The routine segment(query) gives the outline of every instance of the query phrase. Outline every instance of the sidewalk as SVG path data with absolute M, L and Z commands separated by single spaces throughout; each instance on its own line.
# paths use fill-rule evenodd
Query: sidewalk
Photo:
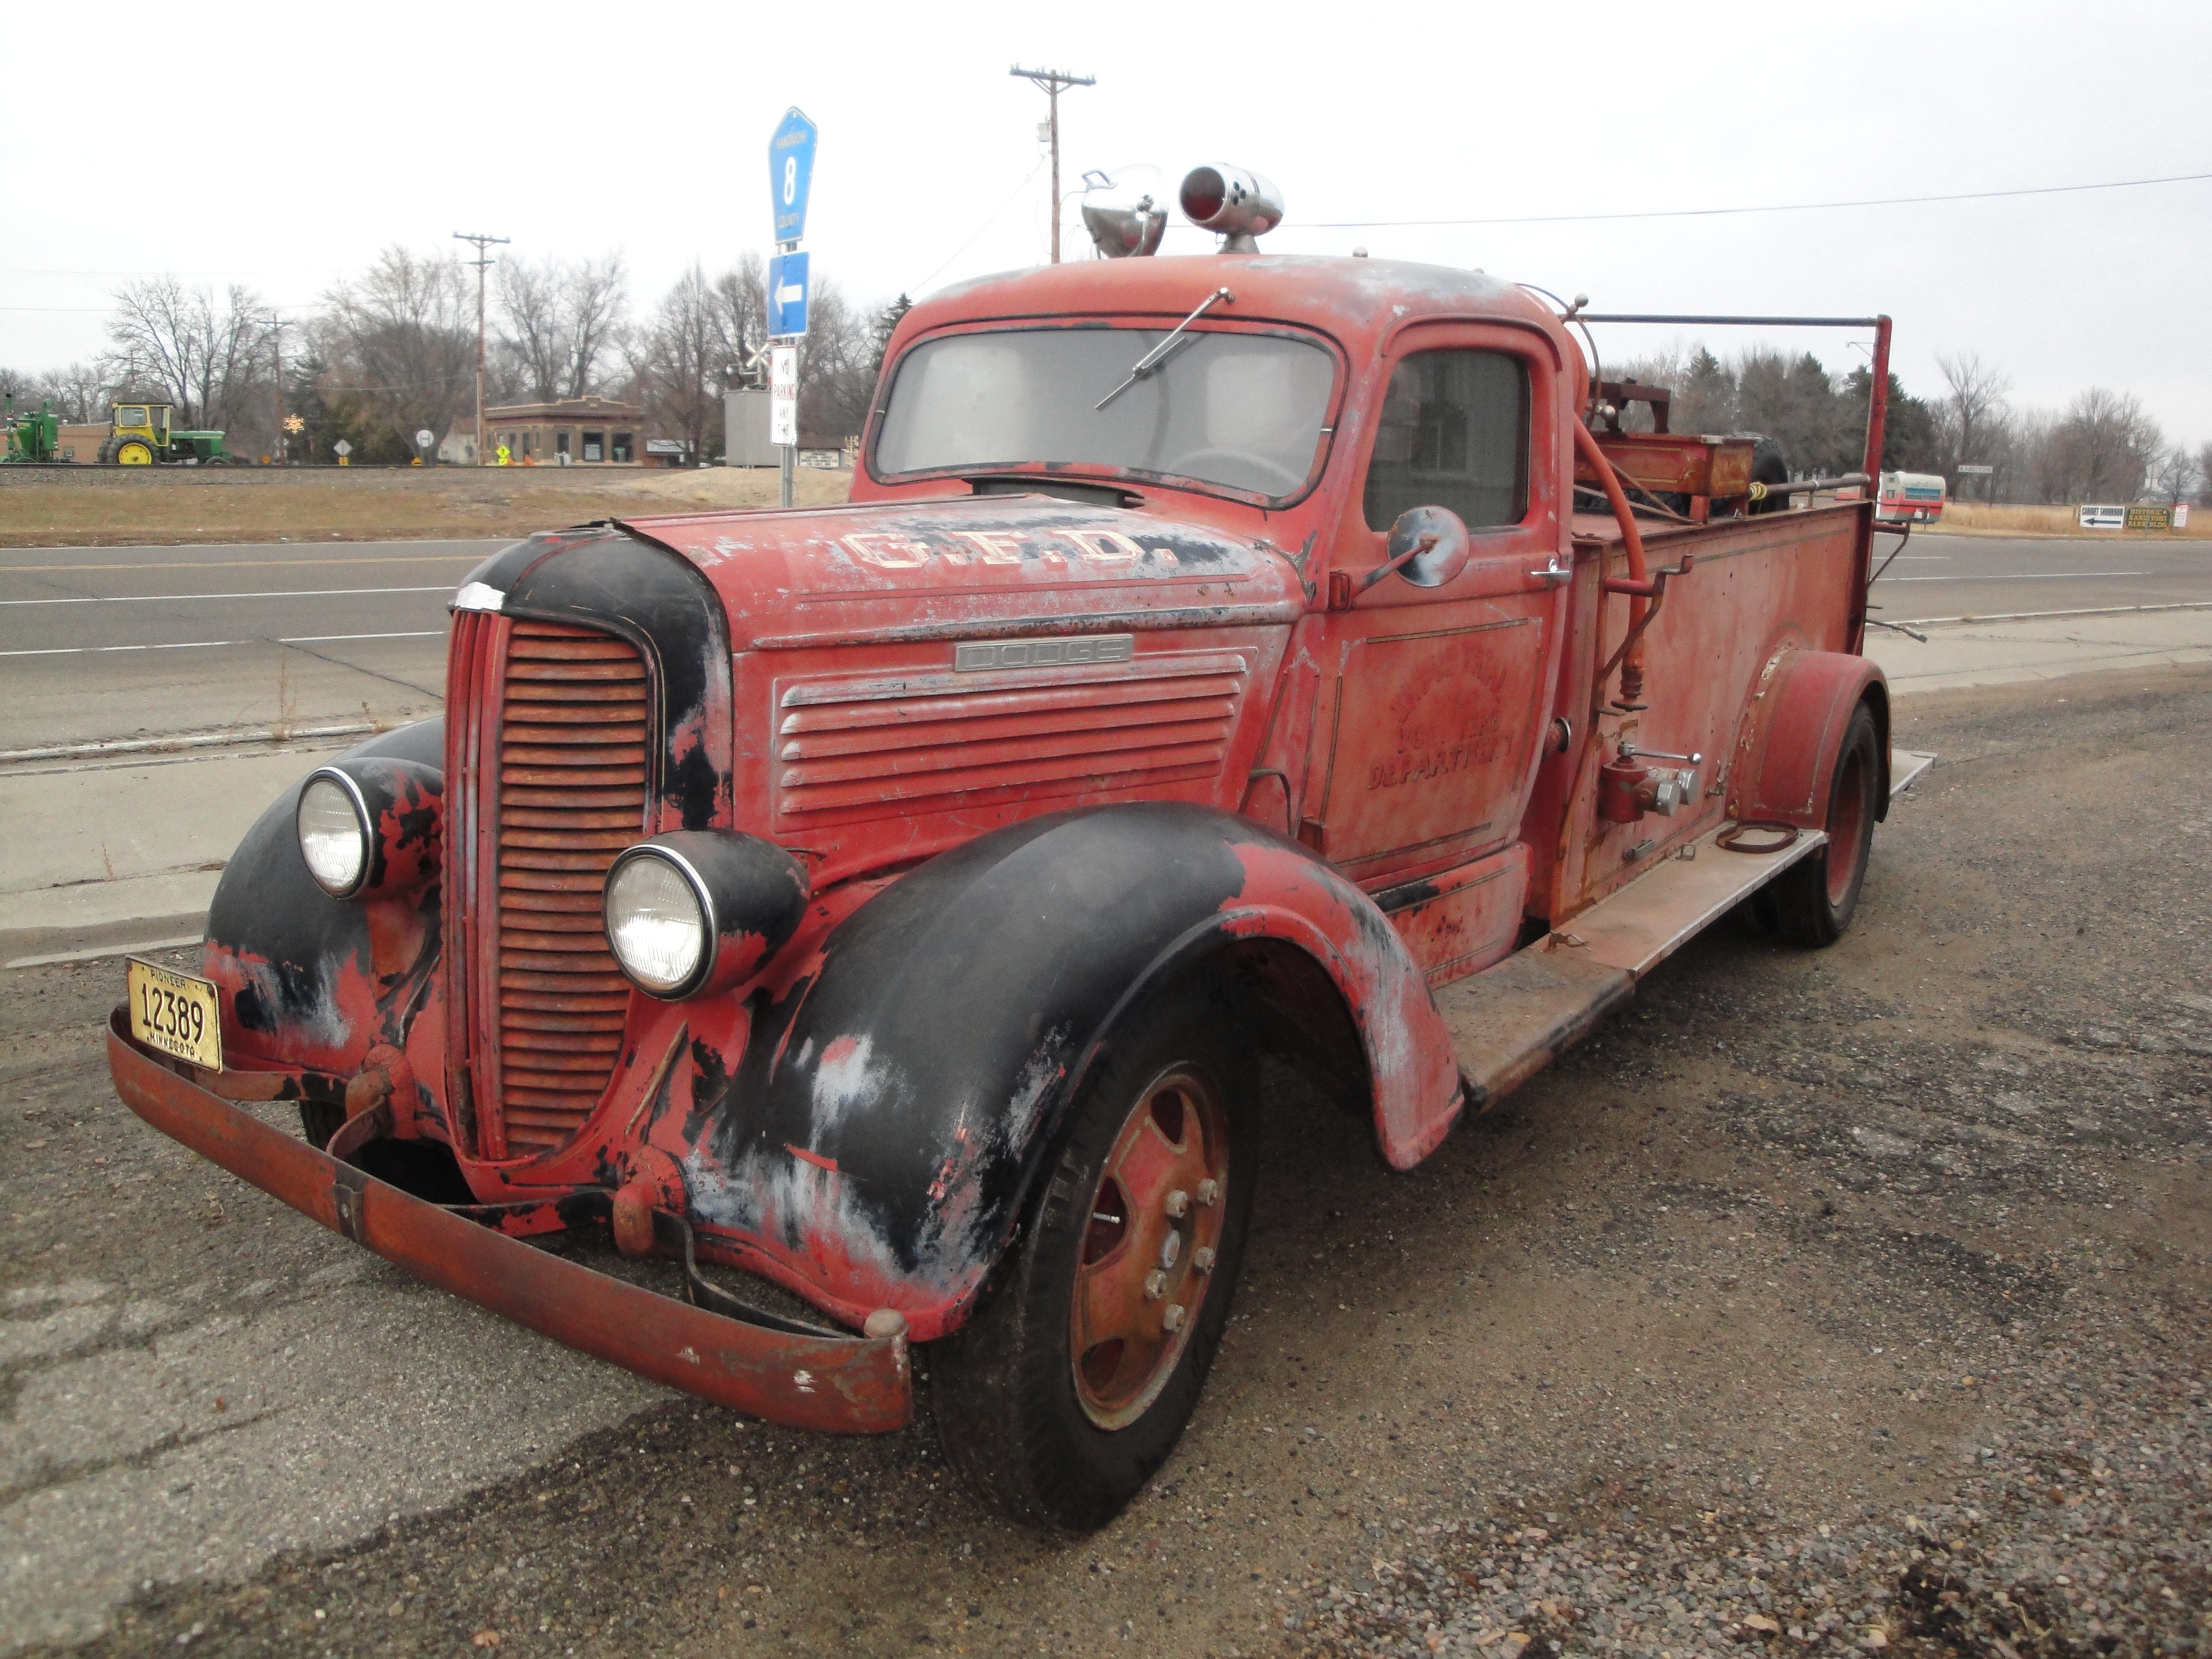
M 87 955 L 198 936 L 222 865 L 246 830 L 286 787 L 343 745 L 333 743 L 274 750 L 259 744 L 226 751 L 0 770 L 0 967 L 29 957 Z M 1885 629 L 1870 630 L 1868 649 L 1899 697 L 1964 686 L 1996 685 L 2111 670 L 2212 662 L 2212 606 L 2202 608 L 1925 624 L 1927 644 Z
M 1897 696 L 1960 687 L 1996 685 L 2111 670 L 2212 662 L 2212 605 L 2202 608 L 2124 611 L 1919 624 L 1917 629 L 1929 636 L 1925 645 L 1887 629 L 1869 628 L 1865 653 L 1882 666 Z
M 258 745 L 222 752 L 0 770 L 0 965 L 12 965 L 26 956 L 56 956 L 199 935 L 222 867 L 246 831 L 284 788 L 340 748 L 340 744 L 277 748 Z

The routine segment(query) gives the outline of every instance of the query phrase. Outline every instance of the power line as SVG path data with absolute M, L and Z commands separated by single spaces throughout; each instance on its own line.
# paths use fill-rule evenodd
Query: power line
M 2212 173 L 2095 183 L 1886 198 L 1695 209 L 1448 219 L 1344 222 L 1304 222 L 1306 228 L 1449 228 L 1453 227 L 1607 222 L 1713 216 L 1921 204 L 2094 191 L 2212 180 Z

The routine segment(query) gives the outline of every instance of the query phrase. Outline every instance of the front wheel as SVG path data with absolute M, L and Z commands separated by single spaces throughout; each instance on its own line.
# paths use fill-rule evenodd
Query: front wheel
M 1113 1518 L 1167 1457 L 1191 1415 L 1225 1326 L 1251 1209 L 1255 1174 L 1254 1056 L 1237 1042 L 1237 1021 L 1217 997 L 1195 985 L 1167 994 L 1144 1012 L 1084 1091 L 1018 1239 L 969 1324 L 931 1350 L 934 1415 L 945 1449 L 973 1485 L 1010 1516 L 1024 1522 L 1088 1531 Z
M 1799 945 L 1819 947 L 1834 943 L 1850 926 L 1863 884 L 1879 805 L 1881 772 L 1878 730 L 1871 709 L 1862 702 L 1853 712 L 1831 775 L 1826 820 L 1827 845 L 1785 872 L 1772 884 L 1777 920 L 1782 937 Z

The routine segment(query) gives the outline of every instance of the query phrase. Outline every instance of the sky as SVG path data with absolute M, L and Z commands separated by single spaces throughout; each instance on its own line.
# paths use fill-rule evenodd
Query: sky
M 1182 3 L 710 6 L 687 3 L 312 9 L 232 0 L 216 27 L 99 27 L 74 6 L 14 8 L 7 21 L 9 162 L 0 168 L 0 364 L 36 370 L 99 351 L 108 295 L 130 279 L 170 271 L 193 285 L 243 283 L 296 313 L 388 244 L 446 250 L 455 230 L 505 234 L 528 257 L 624 252 L 641 312 L 695 259 L 712 272 L 770 241 L 767 140 L 787 106 L 804 109 L 822 132 L 806 242 L 815 268 L 866 304 L 1046 259 L 1051 217 L 1039 91 L 1008 67 L 1061 67 L 1098 82 L 1062 94 L 1063 191 L 1085 171 L 1151 167 L 1168 185 L 1200 163 L 1234 163 L 1271 177 L 1288 209 L 1268 252 L 1349 252 L 1482 268 L 1613 311 L 1893 315 L 1896 370 L 1911 392 L 1937 389 L 1936 353 L 1975 351 L 2010 374 L 2015 407 L 2057 408 L 2092 384 L 2136 394 L 2175 441 L 2212 440 L 2212 181 L 1964 202 L 1693 217 L 1432 227 L 1338 222 L 1626 214 L 2008 191 L 2212 173 L 2212 6 L 2197 3 L 1802 5 L 1703 12 L 1594 0 L 1570 8 L 1402 0 L 1389 7 Z M 1860 362 L 1864 335 L 1713 333 L 1713 344 L 1813 349 L 1839 374 Z M 1615 362 L 1700 332 L 1607 326 L 1597 343 Z M 1212 240 L 1174 217 L 1164 252 L 1210 252 Z M 1066 256 L 1090 252 L 1068 200 Z

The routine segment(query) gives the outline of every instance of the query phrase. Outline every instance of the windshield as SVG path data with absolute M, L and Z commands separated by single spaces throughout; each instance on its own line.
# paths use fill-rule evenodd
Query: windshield
M 1304 489 L 1327 422 L 1334 375 L 1331 355 L 1316 344 L 1281 336 L 1193 330 L 1141 378 L 1097 409 L 1170 330 L 1098 327 L 966 333 L 926 342 L 902 358 L 873 455 L 878 475 L 946 471 L 981 471 L 1039 464 L 1073 464 L 1189 478 L 1279 498 Z

